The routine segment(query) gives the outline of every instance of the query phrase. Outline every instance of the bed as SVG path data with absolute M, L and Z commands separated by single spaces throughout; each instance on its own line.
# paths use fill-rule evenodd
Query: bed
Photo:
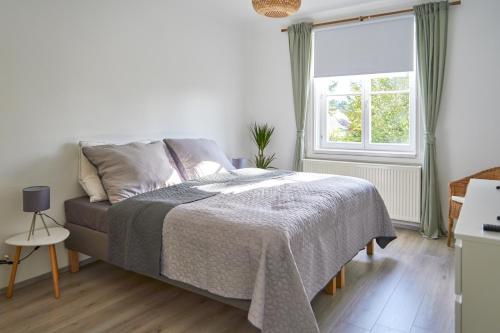
M 96 259 L 108 262 L 108 242 L 106 213 L 111 205 L 108 201 L 100 202 L 90 202 L 88 196 L 83 196 L 65 201 L 65 211 L 67 218 L 65 226 L 70 232 L 70 237 L 65 241 L 65 245 L 68 250 L 71 272 L 75 273 L 79 271 L 79 263 L 78 252 Z M 246 300 L 242 300 L 225 298 L 219 296 L 181 282 L 169 279 L 163 276 L 150 276 L 170 284 L 205 296 L 246 311 L 248 310 L 250 302 Z
M 65 244 L 69 251 L 71 271 L 78 271 L 78 252 L 195 292 L 247 311 L 249 321 L 264 332 L 319 332 L 310 302 L 319 291 L 324 290 L 331 294 L 344 284 L 344 266 L 362 249 L 368 244 L 368 252 L 373 253 L 373 239 L 383 248 L 395 237 L 395 232 L 380 195 L 371 183 L 356 178 L 275 170 L 267 171 L 249 168 L 193 177 L 181 183 L 135 195 L 112 205 L 105 201 L 91 203 L 87 196 L 66 201 L 67 228 L 72 232 Z

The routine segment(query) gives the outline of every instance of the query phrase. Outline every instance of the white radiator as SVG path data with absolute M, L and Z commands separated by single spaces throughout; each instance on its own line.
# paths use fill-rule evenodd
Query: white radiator
M 347 162 L 316 160 L 306 159 L 303 162 L 305 172 L 311 172 L 342 175 L 356 177 L 365 179 L 373 183 L 376 187 L 384 200 L 392 219 L 402 221 L 419 223 L 420 219 L 421 168 L 420 166 L 413 166 Z

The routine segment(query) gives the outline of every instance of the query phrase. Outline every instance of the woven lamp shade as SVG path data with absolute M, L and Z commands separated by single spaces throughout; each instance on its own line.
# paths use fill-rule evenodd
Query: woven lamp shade
M 301 5 L 301 0 L 252 0 L 253 6 L 256 12 L 262 15 L 269 17 L 277 18 L 286 17 L 295 14 L 299 9 Z

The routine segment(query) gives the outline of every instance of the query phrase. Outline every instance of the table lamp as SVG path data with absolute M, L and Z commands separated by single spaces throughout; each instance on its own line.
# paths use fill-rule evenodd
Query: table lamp
M 49 237 L 50 235 L 49 231 L 43 217 L 43 213 L 42 212 L 50 208 L 50 187 L 46 186 L 36 186 L 32 187 L 28 187 L 23 189 L 23 212 L 32 212 L 33 214 L 32 220 L 30 228 L 28 235 L 28 241 L 34 234 L 37 215 L 40 217 L 47 233 Z
M 233 158 L 232 161 L 233 166 L 237 169 L 239 169 L 246 168 L 248 163 L 248 159 L 243 157 L 238 157 L 240 158 Z

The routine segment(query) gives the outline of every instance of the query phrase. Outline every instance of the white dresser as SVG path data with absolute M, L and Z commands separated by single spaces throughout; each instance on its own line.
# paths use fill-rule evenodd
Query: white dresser
M 455 294 L 456 332 L 467 333 L 493 333 L 500 332 L 500 233 L 494 232 L 485 232 L 482 228 L 483 224 L 500 224 L 496 217 L 500 215 L 500 191 L 495 188 L 500 185 L 500 181 L 472 179 L 468 187 L 464 203 L 455 230 L 456 243 L 455 248 L 456 253 Z

